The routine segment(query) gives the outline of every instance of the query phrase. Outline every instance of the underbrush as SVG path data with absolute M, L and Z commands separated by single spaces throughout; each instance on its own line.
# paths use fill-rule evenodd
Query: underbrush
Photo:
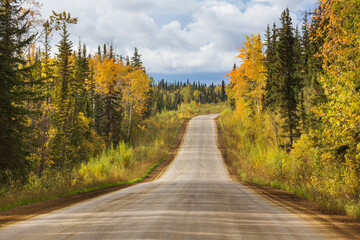
M 164 160 L 175 139 L 183 121 L 197 115 L 204 114 L 219 113 L 226 107 L 221 104 L 212 104 L 200 105 L 193 103 L 181 105 L 177 111 L 164 111 L 150 118 L 141 121 L 133 130 L 131 139 L 131 143 L 120 142 L 119 145 L 106 149 L 99 155 L 85 160 L 72 168 L 59 170 L 55 169 L 46 169 L 42 174 L 40 179 L 36 173 L 31 172 L 28 178 L 28 182 L 24 184 L 13 180 L 8 186 L 1 186 L 0 191 L 0 210 L 4 210 L 28 204 L 45 200 L 106 187 L 141 181 Z
M 297 141 L 294 146 L 290 151 L 284 147 L 283 142 L 282 134 L 280 130 L 281 120 L 277 118 L 276 114 L 267 113 L 257 116 L 244 116 L 240 118 L 230 108 L 222 112 L 219 118 L 222 128 L 229 159 L 236 168 L 238 174 L 242 180 L 275 187 L 291 191 L 309 200 L 314 201 L 328 208 L 348 215 L 352 217 L 360 218 L 360 190 L 359 186 L 360 182 L 360 178 L 357 169 L 353 168 L 351 162 L 340 162 L 330 157 L 330 153 L 323 148 L 315 145 L 312 140 L 311 133 L 302 135 Z

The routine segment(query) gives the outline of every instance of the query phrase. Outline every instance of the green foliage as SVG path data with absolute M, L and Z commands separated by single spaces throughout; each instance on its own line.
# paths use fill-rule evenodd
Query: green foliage
M 223 80 L 222 85 L 218 86 L 212 84 L 208 86 L 206 84 L 194 83 L 190 84 L 190 82 L 185 83 L 181 82 L 169 83 L 162 79 L 159 83 L 154 86 L 155 87 L 154 91 L 156 92 L 156 100 L 155 104 L 159 112 L 165 110 L 177 110 L 182 103 L 190 103 L 194 101 L 199 104 L 213 103 L 217 103 L 226 100 L 227 98 L 225 91 L 225 83 Z
M 277 80 L 278 66 L 279 61 L 278 60 L 278 54 L 276 53 L 277 45 L 278 31 L 276 27 L 275 22 L 271 31 L 269 25 L 268 25 L 265 37 L 266 37 L 266 41 L 265 45 L 266 45 L 265 59 L 266 73 L 265 96 L 264 109 L 268 109 L 273 110 L 278 107 L 277 100 L 277 94 L 279 90 L 279 84 Z
M 279 57 L 279 67 L 278 71 L 279 90 L 278 95 L 280 112 L 284 121 L 283 127 L 289 139 L 288 145 L 291 149 L 294 140 L 298 135 L 298 124 L 297 103 L 298 105 L 297 96 L 299 89 L 299 80 L 296 76 L 296 60 L 297 56 L 295 51 L 296 39 L 294 35 L 291 19 L 288 8 L 282 13 L 281 20 L 282 26 L 279 33 L 279 38 L 277 46 L 277 53 Z
M 27 168 L 27 163 L 25 159 L 27 152 L 25 141 L 27 130 L 26 124 L 28 112 L 23 104 L 30 92 L 26 91 L 26 78 L 31 70 L 25 66 L 25 62 L 21 56 L 26 47 L 28 47 L 34 36 L 28 36 L 28 32 L 29 27 L 28 16 L 29 12 L 22 13 L 20 4 L 15 1 L 2 0 L 0 3 L 0 74 L 1 78 L 0 83 L 0 168 L 0 183 L 6 183 L 12 175 L 23 178 Z
M 127 144 L 121 141 L 116 148 L 110 148 L 106 150 L 102 154 L 97 157 L 92 157 L 88 162 L 82 162 L 80 166 L 74 179 L 73 184 L 77 184 L 81 183 L 85 185 L 89 184 L 93 184 L 95 182 L 101 182 L 109 178 L 119 179 L 123 171 L 133 166 L 133 155 L 131 147 Z
M 141 55 L 138 52 L 138 50 L 135 46 L 134 53 L 134 54 L 132 58 L 131 59 L 131 66 L 134 67 L 142 67 Z

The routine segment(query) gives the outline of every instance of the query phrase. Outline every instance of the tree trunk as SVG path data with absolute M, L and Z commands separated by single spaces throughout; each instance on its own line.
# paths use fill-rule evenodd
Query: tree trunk
M 132 107 L 133 104 L 132 101 L 130 106 L 129 113 L 129 119 L 128 130 L 127 137 L 127 141 L 129 141 L 130 133 L 131 126 L 132 114 Z

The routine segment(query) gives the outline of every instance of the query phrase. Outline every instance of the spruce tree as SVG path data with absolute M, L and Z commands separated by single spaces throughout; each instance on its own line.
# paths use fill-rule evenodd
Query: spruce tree
M 67 23 L 73 23 L 70 15 L 65 13 L 55 14 L 60 23 L 61 33 L 60 32 L 61 39 L 59 43 L 56 66 L 56 73 L 57 77 L 55 80 L 54 99 L 55 113 L 52 120 L 53 126 L 56 132 L 51 148 L 51 158 L 54 160 L 55 164 L 59 169 L 69 165 L 74 160 L 74 156 L 80 157 L 75 153 L 78 146 L 78 133 L 76 107 L 76 96 L 77 90 L 74 75 L 74 67 L 70 59 L 72 55 L 72 43 L 69 38 L 69 33 L 67 30 Z
M 282 12 L 281 21 L 282 26 L 279 33 L 279 38 L 277 46 L 277 50 L 279 59 L 279 72 L 278 76 L 279 82 L 279 106 L 281 115 L 284 121 L 283 127 L 284 131 L 289 139 L 288 147 L 292 148 L 294 140 L 299 134 L 298 130 L 298 126 L 299 118 L 297 112 L 297 91 L 299 84 L 298 80 L 295 75 L 296 71 L 296 64 L 295 49 L 296 40 L 294 36 L 294 30 L 292 26 L 292 21 L 289 12 L 289 8 Z
M 221 101 L 225 101 L 226 99 L 225 85 L 225 81 L 223 80 L 222 79 L 221 88 L 221 99 L 220 97 Z
M 302 38 L 300 35 L 298 28 L 295 29 L 294 54 L 294 61 L 295 69 L 294 74 L 295 84 L 294 88 L 296 100 L 298 104 L 298 110 L 299 124 L 301 131 L 307 132 L 307 115 L 305 107 L 305 85 L 306 69 L 305 60 L 306 54 L 305 56 L 304 46 L 302 42 Z
M 26 157 L 27 153 L 25 145 L 25 141 L 27 129 L 26 124 L 26 118 L 27 112 L 23 105 L 24 99 L 23 91 L 25 83 L 25 79 L 30 70 L 29 68 L 24 68 L 25 63 L 21 56 L 25 48 L 29 45 L 34 36 L 27 37 L 29 26 L 27 18 L 29 12 L 22 13 L 20 4 L 14 0 L 1 0 L 0 5 L 0 101 L 0 182 L 3 183 L 7 181 L 10 173 L 19 177 L 24 177 L 24 173 L 27 167 Z
M 141 55 L 138 52 L 138 50 L 135 46 L 134 54 L 132 58 L 131 59 L 131 66 L 134 67 L 142 67 Z
M 265 107 L 270 110 L 274 110 L 278 107 L 279 103 L 278 95 L 279 89 L 279 80 L 278 75 L 279 65 L 279 61 L 277 49 L 278 30 L 276 27 L 275 22 L 271 31 L 268 25 L 265 37 L 266 37 L 266 41 L 265 46 L 266 44 L 265 60 L 266 72 L 265 95 L 265 99 L 264 103 Z

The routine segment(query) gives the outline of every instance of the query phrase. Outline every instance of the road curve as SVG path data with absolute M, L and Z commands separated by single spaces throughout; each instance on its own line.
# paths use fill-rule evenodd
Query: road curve
M 177 156 L 162 177 L 154 182 L 141 184 L 74 205 L 70 207 L 32 218 L 0 229 L 0 239 L 87 239 L 237 239 L 337 239 L 324 230 L 311 223 L 255 194 L 252 190 L 231 181 L 228 175 L 216 143 L 215 123 L 213 119 L 216 115 L 197 116 L 190 121 L 187 130 L 183 144 Z

